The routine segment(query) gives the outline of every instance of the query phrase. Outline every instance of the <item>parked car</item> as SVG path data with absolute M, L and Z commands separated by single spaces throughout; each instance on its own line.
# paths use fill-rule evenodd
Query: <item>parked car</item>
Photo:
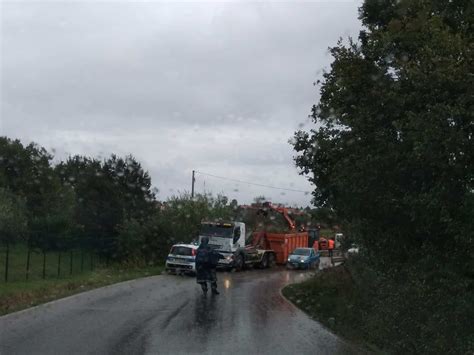
M 359 249 L 358 245 L 352 243 L 351 248 L 348 249 L 345 256 L 348 258 L 354 255 L 360 254 L 359 253 Z
M 344 235 L 341 233 L 336 233 L 335 236 L 335 248 L 338 249 L 341 247 L 342 242 L 344 238 Z
M 195 261 L 196 251 L 198 246 L 194 244 L 176 244 L 172 246 L 172 247 L 166 261 L 165 267 L 167 272 L 183 273 L 187 273 L 194 274 L 196 271 Z
M 318 268 L 320 261 L 320 256 L 319 252 L 317 252 L 312 248 L 296 248 L 289 256 L 287 262 L 287 268 Z

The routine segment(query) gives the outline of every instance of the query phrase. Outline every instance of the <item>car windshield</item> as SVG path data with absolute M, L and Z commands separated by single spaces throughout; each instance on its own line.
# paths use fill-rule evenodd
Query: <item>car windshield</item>
M 232 238 L 232 233 L 233 229 L 231 224 L 203 224 L 201 227 L 200 235 L 203 236 L 215 237 Z
M 292 254 L 294 255 L 309 256 L 310 254 L 310 249 L 295 249 Z
M 183 246 L 173 246 L 171 250 L 171 254 L 175 255 L 190 256 L 192 255 L 192 248 Z
M 474 353 L 474 217 L 474 168 L 474 67 L 474 0 L 315 0 L 311 1 L 175 0 L 0 0 L 0 354 L 40 354 L 78 352 L 171 354 L 197 352 L 216 353 L 294 353 L 292 343 L 304 354 L 323 352 L 356 353 L 373 347 L 387 353 Z M 66 301 L 37 305 L 75 295 Z M 304 311 L 296 313 L 287 301 Z

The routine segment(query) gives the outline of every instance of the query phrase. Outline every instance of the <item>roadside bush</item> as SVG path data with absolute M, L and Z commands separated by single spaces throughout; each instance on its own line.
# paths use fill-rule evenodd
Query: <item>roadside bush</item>
M 392 354 L 465 354 L 472 353 L 474 349 L 474 332 L 472 326 L 474 315 L 473 291 L 474 287 L 473 279 L 460 277 L 447 266 L 439 269 L 425 270 L 429 263 L 423 260 L 416 264 L 399 268 L 397 272 L 391 275 L 383 274 L 367 267 L 366 261 L 359 257 L 354 257 L 344 266 L 326 270 L 304 283 L 291 285 L 283 290 L 284 295 L 312 316 L 336 332 L 356 342 L 363 341 L 376 348 L 375 352 L 384 352 Z
M 430 257 L 424 258 L 413 264 L 401 264 L 386 275 L 366 266 L 370 263 L 362 258 L 353 258 L 346 268 L 351 274 L 357 305 L 361 322 L 358 326 L 364 338 L 382 348 L 395 353 L 445 353 L 460 354 L 474 351 L 474 331 L 472 327 L 472 319 L 474 319 L 474 280 L 469 277 L 463 277 L 447 263 L 434 268 Z

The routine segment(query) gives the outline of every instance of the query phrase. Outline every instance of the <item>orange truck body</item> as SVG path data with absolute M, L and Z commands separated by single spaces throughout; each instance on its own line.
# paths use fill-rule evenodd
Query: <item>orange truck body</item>
M 266 238 L 269 244 L 270 249 L 274 250 L 276 257 L 276 264 L 286 264 L 288 257 L 296 248 L 308 246 L 308 232 L 299 232 L 297 233 L 267 233 Z
M 309 237 L 308 232 L 304 231 L 296 232 L 296 222 L 290 217 L 290 213 L 299 215 L 303 213 L 295 209 L 291 209 L 265 202 L 261 207 L 253 206 L 243 206 L 244 208 L 255 209 L 265 214 L 267 210 L 272 210 L 282 214 L 288 224 L 289 230 L 288 232 L 278 233 L 269 233 L 265 231 L 254 232 L 252 235 L 252 247 L 264 250 L 270 250 L 274 252 L 277 265 L 278 264 L 286 264 L 289 255 L 297 248 L 304 248 L 308 247 L 308 243 Z

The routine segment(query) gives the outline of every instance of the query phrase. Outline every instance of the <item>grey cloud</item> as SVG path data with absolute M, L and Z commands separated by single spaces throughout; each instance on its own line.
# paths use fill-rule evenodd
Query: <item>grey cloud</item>
M 213 172 L 289 185 L 296 184 L 306 190 L 311 188 L 304 178 L 298 175 L 292 161 L 293 152 L 287 141 L 299 124 L 305 123 L 312 104 L 317 100 L 317 92 L 312 85 L 318 72 L 329 65 L 327 47 L 335 44 L 340 36 L 357 35 L 359 24 L 357 20 L 357 2 L 307 3 L 209 3 L 97 2 L 41 3 L 3 3 L 1 32 L 2 42 L 1 133 L 34 141 L 56 149 L 58 158 L 77 153 L 95 155 L 117 152 L 132 153 L 145 162 L 156 184 L 163 192 L 189 185 L 187 176 L 193 168 L 204 167 Z M 309 197 L 294 197 L 299 201 L 309 202 Z M 213 182 L 216 189 L 229 186 Z M 164 180 L 169 182 L 164 189 L 159 186 Z M 249 198 L 253 191 L 239 194 Z

